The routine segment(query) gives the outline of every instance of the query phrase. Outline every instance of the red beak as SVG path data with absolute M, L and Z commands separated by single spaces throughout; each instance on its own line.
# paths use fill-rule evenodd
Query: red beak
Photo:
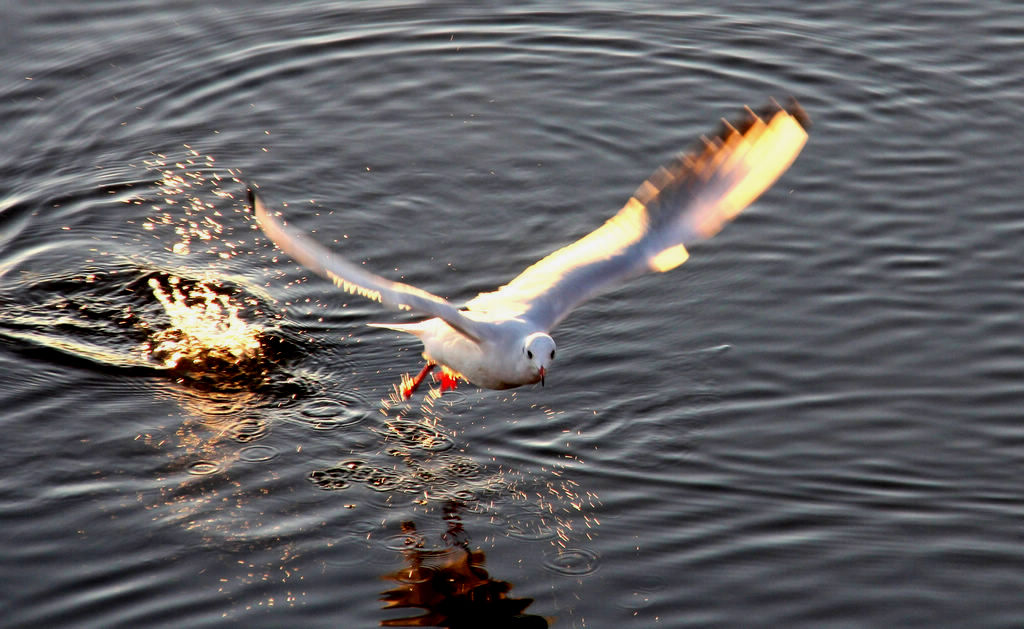
M 544 367 L 540 367 L 539 370 L 541 381 L 542 386 L 544 386 L 545 376 L 546 370 Z

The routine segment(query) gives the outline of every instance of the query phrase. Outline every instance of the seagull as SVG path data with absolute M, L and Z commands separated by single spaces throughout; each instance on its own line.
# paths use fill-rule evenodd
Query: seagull
M 666 272 L 687 261 L 689 245 L 711 237 L 772 185 L 797 157 L 808 138 L 809 119 L 794 99 L 784 107 L 773 101 L 757 112 L 748 107 L 732 124 L 723 118 L 720 130 L 712 137 L 703 136 L 695 148 L 672 159 L 638 187 L 622 208 L 601 226 L 570 245 L 554 251 L 493 292 L 485 292 L 460 305 L 413 286 L 381 277 L 325 248 L 272 215 L 250 186 L 247 196 L 261 230 L 284 253 L 347 292 L 428 318 L 414 323 L 377 323 L 372 325 L 414 335 L 422 342 L 426 364 L 415 378 L 405 378 L 401 394 L 407 400 L 435 367 L 441 366 L 440 394 L 455 388 L 459 378 L 481 388 L 501 390 L 544 381 L 557 352 L 551 332 L 578 304 L 647 272 Z

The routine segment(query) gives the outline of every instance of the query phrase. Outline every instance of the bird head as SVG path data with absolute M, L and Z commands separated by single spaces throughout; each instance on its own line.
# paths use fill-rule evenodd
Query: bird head
M 523 356 L 528 364 L 531 375 L 536 377 L 543 386 L 545 375 L 551 362 L 554 360 L 556 347 L 555 343 L 551 336 L 545 333 L 537 332 L 526 337 L 523 347 Z

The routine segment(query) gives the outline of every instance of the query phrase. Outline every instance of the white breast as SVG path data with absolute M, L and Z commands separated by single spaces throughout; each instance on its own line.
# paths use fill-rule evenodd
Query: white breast
M 428 360 L 446 366 L 476 386 L 493 389 L 507 389 L 531 382 L 528 375 L 520 373 L 518 350 L 511 343 L 495 342 L 486 342 L 479 344 L 458 332 L 439 319 L 431 319 L 419 336 L 424 345 L 424 357 Z

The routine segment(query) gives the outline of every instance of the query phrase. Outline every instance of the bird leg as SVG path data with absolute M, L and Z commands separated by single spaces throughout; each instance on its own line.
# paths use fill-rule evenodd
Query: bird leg
M 408 400 L 426 377 L 433 369 L 437 365 L 434 362 L 428 361 L 416 377 L 412 379 L 409 385 L 402 391 L 404 399 Z

